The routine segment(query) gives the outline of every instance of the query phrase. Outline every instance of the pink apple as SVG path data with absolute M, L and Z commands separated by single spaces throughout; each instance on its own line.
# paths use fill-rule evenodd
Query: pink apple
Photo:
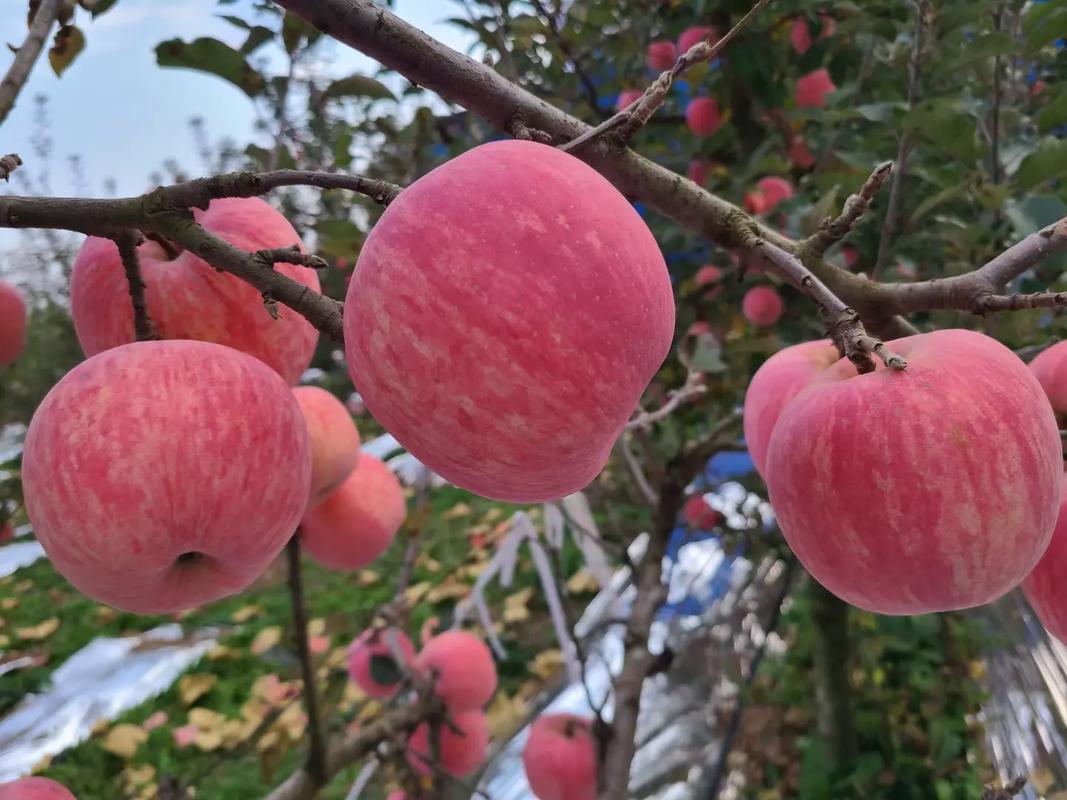
M 1067 420 L 1067 342 L 1061 341 L 1042 351 L 1030 362 L 1029 367 L 1041 385 L 1049 400 L 1053 409 L 1061 420 Z
M 293 389 L 293 393 L 301 409 L 307 426 L 311 453 L 311 499 L 309 505 L 313 506 L 323 501 L 358 465 L 360 454 L 360 435 L 345 405 L 331 393 L 319 387 L 311 386 L 301 386 Z
M 109 349 L 81 363 L 59 381 L 36 410 L 25 439 L 22 477 L 27 512 L 38 539 L 58 571 L 87 596 L 125 610 L 145 614 L 166 613 L 200 605 L 244 589 L 264 571 L 290 538 L 306 505 L 310 482 L 310 456 L 304 419 L 288 385 L 260 361 L 238 351 L 212 343 L 182 340 L 141 342 Z
M 815 165 L 817 160 L 810 148 L 802 136 L 797 135 L 791 140 L 787 155 L 790 161 L 796 168 L 803 169 L 809 169 Z
M 768 176 L 757 182 L 757 189 L 763 196 L 767 205 L 767 211 L 772 210 L 783 200 L 790 198 L 794 195 L 794 190 L 792 184 L 787 180 L 780 177 L 772 176 Z
M 295 384 L 309 364 L 318 340 L 318 331 L 299 314 L 279 304 L 280 319 L 274 320 L 265 309 L 260 292 L 235 276 L 219 272 L 186 250 L 172 259 L 155 241 L 147 241 L 138 248 L 148 313 L 158 334 L 165 339 L 194 339 L 227 345 L 259 358 L 278 372 L 291 384 Z M 89 236 L 74 263 L 71 281 L 71 309 L 77 336 L 87 356 L 134 341 L 133 314 L 125 273 L 113 241 Z M 298 245 L 299 237 L 287 220 L 259 197 L 213 200 L 206 211 L 194 209 L 193 215 L 204 228 L 241 249 L 249 251 Z M 278 263 L 273 268 L 318 292 L 320 286 L 317 274 L 307 267 Z
M 639 89 L 632 89 L 630 90 L 624 90 L 619 94 L 615 107 L 617 111 L 621 111 L 628 107 L 639 99 L 644 95 L 644 91 Z
M 596 800 L 598 776 L 598 746 L 592 730 L 593 723 L 591 719 L 571 714 L 543 714 L 533 724 L 522 755 L 523 763 L 530 789 L 539 800 Z
M 790 37 L 791 43 L 796 53 L 802 55 L 807 52 L 810 48 L 812 41 L 808 24 L 807 19 L 802 16 L 794 17 L 791 27 Z
M 473 773 L 485 759 L 490 736 L 486 716 L 480 709 L 450 714 L 450 724 L 439 725 L 439 767 L 447 773 L 456 777 L 464 777 Z M 419 773 L 428 774 L 432 771 L 429 761 L 433 750 L 428 723 L 422 723 L 414 732 L 408 742 L 408 762 Z
M 770 499 L 787 542 L 807 570 L 832 593 L 853 605 L 882 614 L 917 614 L 967 608 L 991 602 L 1019 584 L 1030 573 L 1048 546 L 1060 506 L 1063 461 L 1056 419 L 1038 381 L 1015 354 L 994 339 L 969 330 L 940 330 L 888 342 L 888 348 L 909 360 L 906 371 L 884 369 L 860 376 L 847 360 L 839 360 L 790 401 L 774 427 L 767 455 L 766 472 Z
M 687 29 L 680 35 L 678 43 L 678 51 L 683 54 L 703 40 L 707 40 L 710 44 L 714 45 L 718 40 L 717 32 L 713 27 L 695 26 Z
M 21 291 L 11 283 L 0 279 L 0 367 L 8 366 L 16 361 L 25 347 L 27 326 L 27 307 Z
M 703 187 L 707 182 L 710 172 L 711 165 L 706 161 L 698 159 L 694 159 L 690 161 L 687 170 L 687 178 L 698 185 Z
M 1067 643 L 1067 598 L 1064 593 L 1067 579 L 1067 493 L 1063 493 L 1059 512 L 1051 542 L 1036 566 L 1022 584 L 1023 592 L 1044 626 L 1050 633 L 1062 642 Z
M 396 693 L 403 670 L 410 667 L 415 658 L 414 646 L 405 632 L 395 628 L 382 630 L 374 629 L 366 631 L 351 643 L 348 653 L 348 667 L 351 680 L 368 696 L 376 698 L 387 698 Z M 396 647 L 404 659 L 403 664 L 397 664 L 390 638 L 396 636 Z
M 361 569 L 376 560 L 388 549 L 406 516 L 406 501 L 399 481 L 386 464 L 370 454 L 362 453 L 358 467 L 321 503 L 308 509 L 301 524 L 301 540 L 310 555 L 319 563 L 332 569 L 343 570 Z
M 710 530 L 723 523 L 724 517 L 719 511 L 710 507 L 704 497 L 700 495 L 694 495 L 688 499 L 684 507 L 683 513 L 688 525 L 695 530 Z
M 437 168 L 408 187 L 385 211 L 362 248 L 344 309 L 346 355 L 351 375 L 370 412 L 411 454 L 448 481 L 493 499 L 528 502 L 557 498 L 581 489 L 600 471 L 643 392 L 666 356 L 674 333 L 674 299 L 665 262 L 652 233 L 624 197 L 594 169 L 557 149 L 528 141 L 500 141 L 482 145 Z
M 773 325 L 780 317 L 784 309 L 784 304 L 780 296 L 773 288 L 765 286 L 757 286 L 747 291 L 742 299 L 742 313 L 749 322 L 758 327 L 767 327 Z
M 497 673 L 491 652 L 481 639 L 470 633 L 460 630 L 450 630 L 435 636 L 426 643 L 415 662 L 415 670 L 433 682 L 435 692 L 449 708 L 455 711 L 465 711 L 483 707 L 491 698 L 497 687 Z
M 826 104 L 826 95 L 837 89 L 830 77 L 827 69 L 821 68 L 797 79 L 795 101 L 798 108 L 824 108 Z
M 722 121 L 717 99 L 708 97 L 700 97 L 689 101 L 685 111 L 685 117 L 688 128 L 694 135 L 705 137 L 713 135 L 721 126 Z
M 0 800 L 76 800 L 75 796 L 65 787 L 57 782 L 43 777 L 24 777 L 11 782 L 0 784 Z
M 646 63 L 649 68 L 658 72 L 664 71 L 670 69 L 674 64 L 678 57 L 678 51 L 674 43 L 665 40 L 651 42 L 647 47 L 646 52 Z
M 757 216 L 765 213 L 771 209 L 771 204 L 767 197 L 760 191 L 752 191 L 745 194 L 744 199 L 744 207 L 749 213 Z
M 791 400 L 826 369 L 841 359 L 838 349 L 827 339 L 790 346 L 776 353 L 760 366 L 751 379 L 745 395 L 743 414 L 744 436 L 749 453 L 758 472 L 766 478 L 765 466 L 767 450 L 773 430 L 782 412 Z
M 697 286 L 704 286 L 717 283 L 722 280 L 724 273 L 719 267 L 712 265 L 706 265 L 696 272 L 695 281 Z

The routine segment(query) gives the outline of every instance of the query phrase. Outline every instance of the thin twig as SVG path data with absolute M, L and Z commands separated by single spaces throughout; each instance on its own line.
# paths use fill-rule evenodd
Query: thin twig
M 16 153 L 11 153 L 0 157 L 0 179 L 7 181 L 12 173 L 20 166 L 24 163 Z
M 869 208 L 872 201 L 893 172 L 893 162 L 886 162 L 875 168 L 859 192 L 848 197 L 845 202 L 841 214 L 836 218 L 828 218 L 823 221 L 818 231 L 799 246 L 808 255 L 821 258 L 828 249 L 846 236 L 858 220 Z
M 316 255 L 302 252 L 298 243 L 289 247 L 259 250 L 251 255 L 267 267 L 272 268 L 275 263 L 286 263 L 318 270 L 328 268 L 329 264 L 326 260 Z
M 991 169 L 991 180 L 994 185 L 999 184 L 1001 175 L 1000 154 L 1000 140 L 1002 88 L 1002 63 L 1001 56 L 998 52 L 994 59 L 993 92 L 991 115 L 991 145 L 990 149 Z M 1000 4 L 993 16 L 995 28 L 998 32 L 1001 30 L 1004 11 L 1004 6 Z
M 758 0 L 749 12 L 736 23 L 731 30 L 713 45 L 703 39 L 679 57 L 671 68 L 661 73 L 645 91 L 642 97 L 607 120 L 560 147 L 562 151 L 572 153 L 606 133 L 618 130 L 617 140 L 624 145 L 640 130 L 664 103 L 674 80 L 694 65 L 711 61 L 736 37 L 770 0 Z
M 594 114 L 601 115 L 598 92 L 595 84 L 586 71 L 578 57 L 574 52 L 559 26 L 556 16 L 544 7 L 542 0 L 531 0 L 534 9 L 545 18 L 551 35 L 560 51 L 571 66 L 583 89 L 587 101 Z
M 706 392 L 706 388 L 703 384 L 703 375 L 699 372 L 690 370 L 682 387 L 671 392 L 666 402 L 659 408 L 651 412 L 641 411 L 632 418 L 626 425 L 624 430 L 629 431 L 649 428 L 675 411 L 679 406 L 693 398 L 702 395 Z
M 137 249 L 144 239 L 140 232 L 133 230 L 126 230 L 115 239 L 126 277 L 133 310 L 133 318 L 136 341 L 146 341 L 158 339 L 155 329 L 148 312 L 145 294 L 145 284 L 142 276 Z
M 15 53 L 15 57 L 4 77 L 0 82 L 0 125 L 6 119 L 28 79 L 34 65 L 38 59 L 53 25 L 59 16 L 64 0 L 41 0 L 25 40 Z
M 639 490 L 649 506 L 654 507 L 658 504 L 658 495 L 649 482 L 640 463 L 631 450 L 625 434 L 618 441 L 618 445 L 623 455 L 624 459 Z
M 979 300 L 979 313 L 1042 308 L 1062 308 L 1067 307 L 1067 293 L 1055 292 L 1039 292 L 1027 294 L 1001 295 L 987 295 Z
M 303 677 L 303 699 L 308 718 L 308 729 L 310 744 L 306 768 L 313 781 L 320 786 L 329 778 L 326 769 L 326 749 L 319 711 L 314 669 L 312 665 L 307 631 L 308 623 L 305 608 L 301 573 L 299 529 L 287 543 L 288 579 L 294 626 L 294 634 Z

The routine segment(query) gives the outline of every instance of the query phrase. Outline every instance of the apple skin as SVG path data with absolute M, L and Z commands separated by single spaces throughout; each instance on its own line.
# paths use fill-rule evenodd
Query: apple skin
M 532 725 L 522 756 L 523 763 L 530 789 L 539 800 L 596 800 L 598 776 L 598 748 L 592 732 L 592 719 L 571 714 L 543 714 Z
M 797 133 L 791 140 L 788 150 L 787 155 L 792 165 L 800 169 L 809 169 L 815 165 L 817 160 L 804 138 Z
M 1022 583 L 1023 593 L 1046 629 L 1061 642 L 1067 643 L 1067 595 L 1064 590 L 1067 585 L 1067 492 L 1061 497 L 1061 504 L 1051 543 L 1033 570 Z
M 941 330 L 892 341 L 887 346 L 909 360 L 906 371 L 886 370 L 880 363 L 876 372 L 858 376 L 854 366 L 842 358 L 790 401 L 774 427 L 767 456 L 766 473 L 770 499 L 786 540 L 803 565 L 828 590 L 850 604 L 881 614 L 904 615 L 963 609 L 991 602 L 1019 584 L 1031 571 L 1048 546 L 1059 511 L 1063 464 L 1057 421 L 1039 383 L 1016 355 L 997 341 L 973 331 Z
M 745 396 L 743 412 L 743 431 L 748 451 L 758 472 L 766 479 L 766 454 L 773 430 L 781 414 L 790 401 L 822 372 L 840 359 L 840 354 L 830 340 L 826 339 L 790 346 L 776 353 L 763 363 L 750 380 Z
M 435 636 L 426 643 L 415 661 L 415 671 L 432 680 L 435 692 L 451 711 L 465 711 L 481 708 L 487 704 L 496 690 L 498 681 L 497 671 L 491 652 L 482 640 L 473 634 L 460 630 L 450 630 Z
M 479 146 L 442 165 L 412 184 L 386 209 L 363 246 L 344 308 L 345 344 L 350 374 L 369 411 L 412 455 L 449 482 L 488 498 L 520 502 L 539 502 L 564 496 L 585 487 L 605 465 L 614 443 L 669 350 L 676 323 L 672 287 L 663 257 L 650 231 L 625 198 L 592 168 L 555 148 L 527 141 L 499 141 Z
M 78 800 L 66 787 L 50 779 L 35 776 L 22 778 L 13 781 L 0 784 L 0 800 Z
M 796 85 L 795 102 L 798 108 L 824 108 L 826 104 L 826 95 L 837 89 L 831 78 L 827 69 L 821 68 L 799 78 Z
M 742 299 L 742 312 L 745 318 L 752 324 L 758 327 L 768 327 L 774 324 L 780 317 L 784 309 L 784 304 L 781 298 L 773 288 L 765 286 L 756 286 L 746 292 Z
M 687 126 L 694 135 L 702 137 L 712 136 L 721 126 L 722 122 L 720 110 L 716 98 L 700 97 L 692 100 L 686 105 L 685 116 Z
M 675 63 L 679 55 L 676 45 L 672 42 L 664 40 L 651 42 L 646 49 L 646 63 L 649 68 L 657 72 L 670 69 Z
M 486 716 L 481 710 L 450 713 L 451 724 L 441 724 L 439 737 L 440 749 L 440 768 L 453 776 L 462 778 L 473 773 L 485 759 L 490 736 Z M 426 722 L 415 729 L 408 742 L 407 762 L 420 774 L 428 774 L 432 771 L 428 762 L 431 753 L 430 730 Z
M 705 265 L 695 274 L 695 281 L 697 286 L 704 286 L 717 283 L 722 280 L 724 273 L 722 269 L 714 265 Z
M 619 94 L 615 107 L 616 111 L 622 111 L 644 95 L 644 91 L 639 89 L 633 89 L 631 90 L 624 90 Z
M 345 405 L 330 392 L 315 386 L 301 386 L 293 389 L 293 393 L 302 412 L 307 426 L 311 456 L 311 494 L 310 507 L 319 504 L 357 468 L 360 456 L 360 437 L 354 422 Z
M 398 689 L 398 685 L 383 684 L 374 679 L 371 660 L 375 657 L 387 657 L 396 661 L 388 637 L 395 635 L 398 649 L 404 658 L 404 663 L 398 666 L 401 670 L 411 665 L 415 659 L 415 649 L 410 639 L 404 631 L 394 628 L 383 630 L 366 630 L 350 644 L 348 655 L 348 667 L 351 680 L 368 696 L 381 699 L 393 696 Z
M 226 345 L 260 358 L 291 384 L 295 384 L 311 362 L 319 332 L 300 315 L 279 303 L 277 321 L 266 312 L 259 290 L 237 277 L 216 270 L 187 250 L 171 261 L 160 246 L 149 240 L 138 247 L 148 313 L 162 339 L 194 339 Z M 74 263 L 71 280 L 71 311 L 78 339 L 87 357 L 134 340 L 133 314 L 125 274 L 115 244 L 109 239 L 87 237 Z M 211 201 L 207 210 L 193 209 L 194 218 L 207 230 L 245 251 L 299 245 L 299 236 L 285 217 L 260 198 L 230 198 Z M 279 262 L 274 269 L 317 292 L 321 287 L 314 269 Z
M 769 176 L 758 181 L 757 186 L 758 191 L 764 196 L 768 204 L 767 211 L 772 210 L 783 200 L 790 198 L 794 195 L 794 189 L 791 183 L 787 180 L 783 178 L 775 176 Z
M 236 350 L 207 342 L 177 340 L 141 342 L 106 350 L 75 367 L 54 386 L 33 415 L 25 440 L 22 476 L 26 509 L 36 535 L 57 570 L 85 595 L 125 610 L 143 614 L 167 613 L 200 605 L 238 592 L 258 578 L 289 540 L 306 506 L 310 481 L 310 457 L 305 424 L 288 385 L 262 362 Z
M 678 44 L 678 53 L 684 53 L 703 40 L 707 39 L 712 46 L 719 40 L 715 28 L 703 26 L 694 26 L 683 31 L 679 37 Z
M 24 350 L 26 342 L 27 322 L 27 306 L 21 291 L 14 285 L 0 278 L 0 367 L 5 367 L 15 362 Z
M 1029 364 L 1029 368 L 1041 385 L 1058 417 L 1062 419 L 1067 418 L 1067 342 L 1059 342 L 1039 353 Z
M 308 509 L 301 524 L 301 540 L 309 555 L 320 564 L 334 570 L 349 570 L 362 569 L 380 557 L 389 547 L 406 518 L 406 499 L 399 481 L 386 464 L 367 452 L 360 455 L 359 466 L 321 503 Z

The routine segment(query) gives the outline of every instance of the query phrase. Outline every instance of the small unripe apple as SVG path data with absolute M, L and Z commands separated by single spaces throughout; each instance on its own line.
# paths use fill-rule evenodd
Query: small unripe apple
M 596 800 L 598 773 L 598 747 L 592 731 L 592 719 L 571 714 L 544 714 L 533 723 L 522 756 L 523 763 L 530 789 L 539 800 Z
M 439 767 L 447 773 L 456 777 L 464 777 L 474 772 L 485 759 L 490 737 L 486 715 L 479 710 L 450 713 L 450 723 L 442 723 L 439 727 Z M 428 723 L 422 723 L 414 732 L 408 742 L 408 763 L 421 774 L 429 774 L 433 771 L 430 762 L 432 751 L 431 733 Z
M 27 309 L 25 300 L 20 290 L 9 282 L 0 279 L 0 367 L 8 366 L 16 361 L 25 347 L 27 327 Z
M 21 778 L 14 781 L 0 784 L 0 800 L 77 800 L 73 794 L 60 783 L 47 778 L 34 776 Z
M 826 68 L 820 68 L 798 79 L 796 86 L 795 104 L 800 108 L 823 108 L 826 104 L 826 95 L 837 89 Z
M 767 327 L 773 325 L 780 317 L 784 309 L 784 304 L 781 298 L 773 288 L 765 286 L 757 286 L 747 291 L 742 299 L 742 313 L 749 322 L 758 327 Z
M 679 37 L 678 46 L 678 52 L 683 54 L 703 40 L 706 40 L 713 45 L 717 42 L 718 38 L 716 30 L 712 27 L 700 26 L 694 26 L 683 31 Z
M 37 538 L 58 571 L 83 593 L 97 600 L 137 614 L 166 613 L 200 605 L 238 592 L 259 577 L 288 541 L 306 506 L 310 482 L 310 458 L 305 423 L 289 386 L 262 362 L 236 350 L 207 342 L 177 340 L 140 342 L 109 349 L 76 366 L 53 387 L 34 414 L 25 439 L 22 475 L 26 509 Z
M 324 566 L 338 570 L 353 570 L 365 567 L 377 559 L 388 549 L 406 516 L 406 501 L 399 481 L 386 464 L 368 453 L 363 453 L 355 470 L 319 504 L 308 509 L 301 524 L 301 541 L 311 557 Z
M 415 648 L 406 633 L 395 627 L 382 630 L 374 629 L 365 631 L 351 643 L 348 652 L 348 667 L 351 680 L 368 696 L 376 698 L 387 698 L 395 694 L 404 675 L 404 670 L 410 668 L 415 658 Z M 395 637 L 397 649 L 403 657 L 403 663 L 397 663 L 390 637 Z
M 311 456 L 311 497 L 309 505 L 313 506 L 323 501 L 336 487 L 340 485 L 357 466 L 360 458 L 360 436 L 353 420 L 344 404 L 331 393 L 317 386 L 300 386 L 292 390 L 301 409 L 307 426 Z
M 713 135 L 721 126 L 722 121 L 717 99 L 709 97 L 698 97 L 689 102 L 685 111 L 685 117 L 688 129 L 695 135 L 705 137 Z
M 488 703 L 497 687 L 497 672 L 490 650 L 480 638 L 466 631 L 451 630 L 434 637 L 427 642 L 415 660 L 415 670 L 433 682 L 434 691 L 451 710 L 464 711 L 481 708 Z
M 646 63 L 650 69 L 659 72 L 670 69 L 674 64 L 678 57 L 678 50 L 674 43 L 666 40 L 661 40 L 650 43 L 647 47 L 646 52 Z

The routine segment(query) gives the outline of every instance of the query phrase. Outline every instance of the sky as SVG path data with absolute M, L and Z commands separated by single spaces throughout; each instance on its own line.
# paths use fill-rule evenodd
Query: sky
M 66 173 L 67 157 L 73 153 L 82 156 L 89 194 L 104 194 L 105 179 L 114 179 L 119 194 L 136 194 L 148 188 L 148 176 L 170 156 L 196 175 L 201 168 L 187 120 L 198 115 L 206 118 L 208 136 L 213 140 L 229 134 L 244 144 L 254 138 L 252 104 L 242 92 L 221 79 L 192 71 L 160 68 L 155 64 L 154 46 L 167 39 L 212 36 L 234 46 L 243 42 L 243 32 L 217 17 L 221 13 L 249 11 L 251 0 L 218 6 L 215 0 L 118 0 L 113 9 L 95 20 L 80 10 L 76 22 L 86 33 L 87 46 L 63 77 L 57 78 L 44 57 L 37 64 L 12 113 L 0 127 L 0 153 L 18 152 L 32 171 L 35 95 L 46 94 L 55 149 L 51 167 L 52 190 L 59 195 L 76 193 Z M 455 48 L 464 50 L 470 38 L 461 29 L 441 22 L 461 8 L 448 0 L 396 0 L 394 10 L 399 16 Z M 26 0 L 0 0 L 0 41 L 20 44 L 25 32 Z M 344 72 L 376 72 L 377 63 L 339 44 L 336 57 Z M 6 47 L 0 47 L 0 73 L 6 72 L 12 56 Z M 0 193 L 14 190 L 0 184 Z M 0 230 L 0 250 L 6 243 Z

